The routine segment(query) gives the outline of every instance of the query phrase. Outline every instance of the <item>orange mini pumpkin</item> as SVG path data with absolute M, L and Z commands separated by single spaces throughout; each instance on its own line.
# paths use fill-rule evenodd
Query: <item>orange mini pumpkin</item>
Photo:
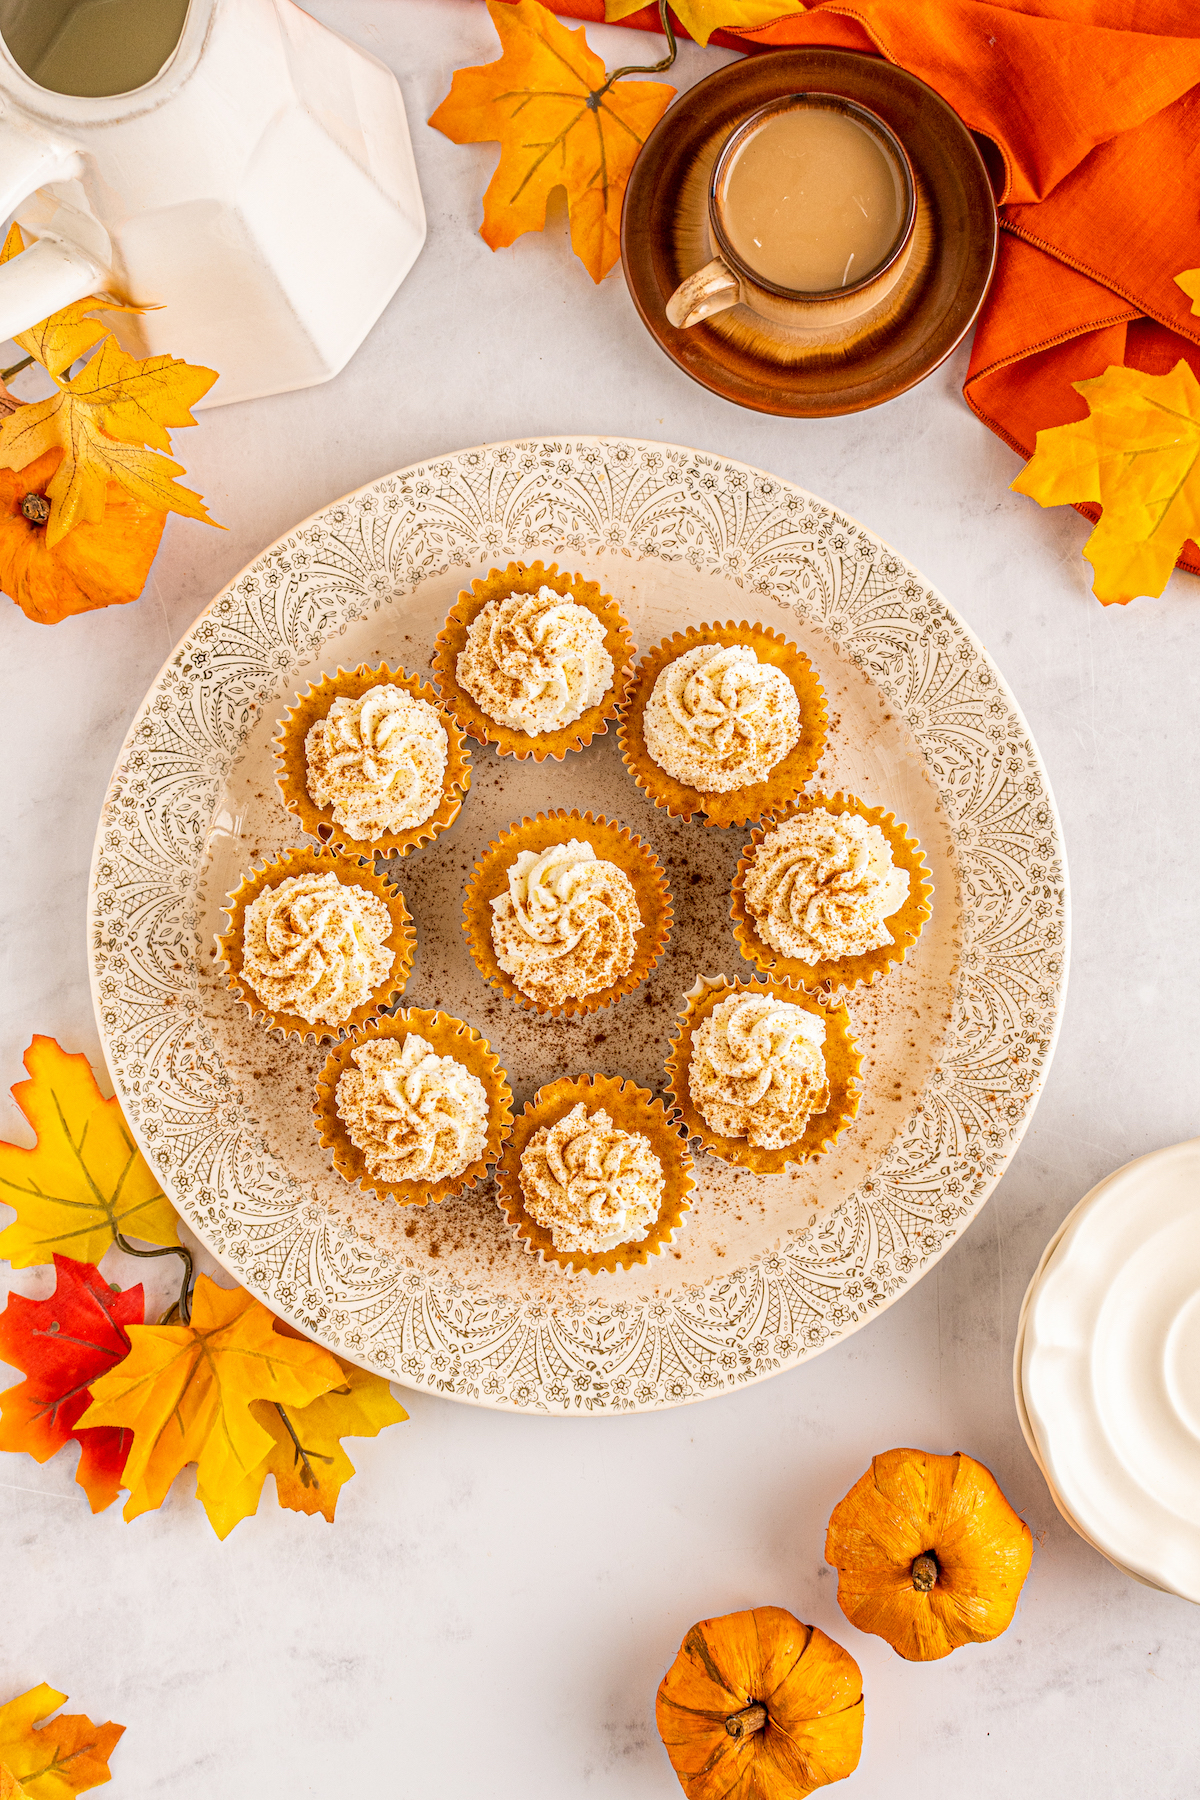
M 19 471 L 0 467 L 0 587 L 34 622 L 52 624 L 72 614 L 136 600 L 142 592 L 162 535 L 166 514 L 142 504 L 121 483 L 108 482 L 103 519 L 78 522 L 53 548 L 46 544 L 46 524 L 51 509 L 44 492 L 61 460 L 63 451 L 53 448 Z
M 860 1761 L 863 1727 L 862 1677 L 854 1659 L 818 1628 L 802 1624 L 783 1608 L 767 1606 L 704 1621 L 692 1627 L 658 1690 L 655 1719 L 669 1759 L 689 1800 L 801 1800 L 819 1787 L 848 1776 Z
M 839 1571 L 838 1600 L 848 1619 L 861 1630 L 883 1637 L 898 1654 L 910 1660 L 934 1660 L 967 1643 L 991 1640 L 1009 1626 L 1033 1555 L 1030 1529 L 1014 1512 L 988 1469 L 965 1454 L 939 1455 L 912 1449 L 896 1449 L 875 1457 L 870 1468 L 832 1512 L 827 1534 L 825 1559 Z

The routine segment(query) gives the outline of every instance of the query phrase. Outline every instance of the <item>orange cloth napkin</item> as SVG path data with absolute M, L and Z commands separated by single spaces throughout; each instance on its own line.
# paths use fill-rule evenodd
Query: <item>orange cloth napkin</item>
M 996 150 L 988 157 L 1001 205 L 1001 245 L 996 277 L 979 319 L 963 394 L 979 418 L 1023 456 L 1031 455 L 1038 430 L 1086 417 L 1087 405 L 1070 385 L 1118 362 L 1157 375 L 1184 358 L 1200 378 L 1200 319 L 1173 277 L 1200 264 L 1200 0 L 818 0 L 808 11 L 744 33 L 715 32 L 713 41 L 746 49 L 829 44 L 883 55 L 925 80 Z M 603 18 L 603 0 L 552 0 L 552 10 L 589 20 Z M 1187 544 L 1178 565 L 1200 574 L 1200 546 Z M 657 30 L 657 7 L 621 21 Z M 1078 510 L 1095 520 L 1099 508 L 1082 504 Z

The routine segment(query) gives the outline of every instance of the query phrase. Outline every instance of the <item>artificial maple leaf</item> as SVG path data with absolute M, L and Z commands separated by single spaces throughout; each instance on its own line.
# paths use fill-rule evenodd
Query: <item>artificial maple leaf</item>
M 6 1765 L 0 1762 L 0 1800 L 27 1800 L 27 1790 L 17 1782 Z
M 251 1412 L 275 1441 L 264 1459 L 241 1484 L 231 1485 L 209 1509 L 209 1518 L 222 1539 L 241 1518 L 255 1514 L 267 1475 L 273 1474 L 280 1506 L 310 1515 L 320 1513 L 332 1523 L 342 1485 L 356 1472 L 340 1441 L 347 1436 L 373 1437 L 390 1424 L 407 1420 L 408 1414 L 391 1396 L 388 1381 L 337 1358 L 341 1373 L 339 1384 L 303 1408 L 285 1407 L 268 1402 L 255 1402 Z M 275 1329 L 282 1335 L 304 1341 L 292 1328 L 277 1320 Z
M 0 1141 L 0 1200 L 17 1209 L 17 1220 L 0 1233 L 0 1256 L 19 1269 L 50 1262 L 56 1250 L 97 1264 L 118 1233 L 160 1246 L 177 1246 L 176 1215 L 131 1137 L 116 1097 L 103 1099 L 85 1055 L 66 1053 L 53 1038 L 37 1035 L 23 1058 L 31 1079 L 14 1085 L 13 1096 L 38 1137 L 32 1150 Z
M 1093 591 L 1102 604 L 1125 603 L 1140 595 L 1159 597 L 1187 540 L 1200 540 L 1200 382 L 1182 359 L 1169 374 L 1155 376 L 1115 364 L 1098 377 L 1073 384 L 1089 406 L 1088 419 L 1038 432 L 1034 454 L 1012 487 L 1046 506 L 1083 501 L 1099 503 L 1104 511 L 1082 552 L 1094 569 Z
M 125 1727 L 111 1722 L 97 1725 L 84 1715 L 61 1714 L 39 1729 L 35 1721 L 45 1719 L 67 1700 L 66 1695 L 42 1684 L 0 1708 L 0 1759 L 31 1800 L 68 1800 L 74 1795 L 111 1780 L 108 1760 Z
M 488 8 L 502 45 L 502 56 L 495 63 L 456 71 L 449 94 L 428 121 L 458 144 L 500 140 L 501 158 L 485 194 L 481 234 L 492 250 L 509 245 L 523 232 L 544 229 L 548 196 L 560 185 L 567 189 L 572 248 L 598 283 L 618 261 L 621 203 L 633 164 L 646 137 L 666 109 L 676 89 L 659 83 L 626 80 L 609 87 L 602 62 L 588 47 L 583 29 L 568 30 L 537 0 L 488 0 Z
M 1200 267 L 1185 271 L 1174 277 L 1176 284 L 1180 286 L 1187 297 L 1193 301 L 1191 310 L 1194 315 L 1200 316 Z
M 131 1347 L 124 1328 L 144 1322 L 143 1290 L 140 1285 L 122 1292 L 111 1287 L 96 1267 L 55 1254 L 56 1289 L 48 1299 L 36 1301 L 14 1292 L 0 1318 L 0 1359 L 23 1372 L 28 1379 L 0 1393 L 0 1451 L 27 1451 L 44 1463 L 73 1438 L 82 1446 L 76 1480 L 88 1495 L 93 1513 L 103 1510 L 116 1498 L 132 1434 L 120 1428 L 75 1429 L 91 1399 L 90 1382 L 122 1361 Z
M 748 30 L 806 10 L 805 0 L 671 0 L 671 10 L 690 37 L 702 45 L 706 45 L 712 32 L 717 29 Z M 645 8 L 648 0 L 605 0 L 605 20 L 614 23 Z
M 267 1472 L 274 1474 L 278 1499 L 282 1507 L 312 1515 L 319 1512 L 332 1523 L 340 1488 L 356 1472 L 340 1441 L 344 1437 L 374 1437 L 389 1424 L 406 1421 L 408 1414 L 392 1396 L 387 1380 L 337 1358 L 343 1374 L 340 1384 L 302 1410 L 286 1410 L 294 1437 L 277 1409 L 260 1402 L 253 1408 L 255 1415 L 276 1440 L 267 1460 Z
M 81 1427 L 122 1426 L 135 1434 L 123 1476 L 131 1495 L 123 1513 L 127 1520 L 161 1505 L 175 1476 L 190 1461 L 198 1464 L 197 1494 L 221 1536 L 235 1520 L 225 1524 L 229 1492 L 244 1483 L 272 1451 L 273 1435 L 252 1415 L 251 1404 L 260 1399 L 299 1409 L 343 1381 L 338 1359 L 314 1344 L 276 1334 L 272 1314 L 243 1289 L 224 1290 L 201 1274 L 193 1294 L 191 1323 L 184 1325 L 130 1327 L 131 1350 L 124 1362 L 92 1384 L 93 1404 L 81 1418 Z
M 47 398 L 21 406 L 0 423 L 0 467 L 21 470 L 53 448 L 63 456 L 45 491 L 52 508 L 44 533 L 51 549 L 80 521 L 100 522 L 104 516 L 109 481 L 116 480 L 147 507 L 213 522 L 200 496 L 173 480 L 184 468 L 162 453 L 171 447 L 167 427 L 195 424 L 191 408 L 217 380 L 217 372 L 167 356 L 137 359 L 118 348 L 108 326 L 90 316 L 97 311 L 143 311 L 93 294 L 21 333 L 16 341 L 51 373 L 57 391 Z M 24 248 L 18 226 L 8 234 L 0 261 L 10 260 Z M 101 348 L 73 379 L 65 379 L 65 371 L 99 344 Z

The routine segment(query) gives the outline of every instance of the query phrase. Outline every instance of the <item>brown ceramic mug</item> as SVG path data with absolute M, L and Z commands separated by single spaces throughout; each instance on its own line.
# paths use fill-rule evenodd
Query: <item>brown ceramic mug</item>
M 708 222 L 711 244 L 716 253 L 710 262 L 680 283 L 665 305 L 669 323 L 684 329 L 715 313 L 741 303 L 768 320 L 795 328 L 820 331 L 850 322 L 880 303 L 900 280 L 911 256 L 916 212 L 915 183 L 911 163 L 900 141 L 882 119 L 865 107 L 839 94 L 812 92 L 784 96 L 755 111 L 732 132 L 719 154 L 709 187 Z M 839 113 L 861 126 L 874 141 L 893 173 L 898 188 L 899 218 L 896 231 L 882 257 L 854 283 L 818 289 L 785 287 L 755 271 L 733 246 L 728 228 L 727 201 L 730 176 L 740 153 L 760 130 L 778 115 L 801 108 Z

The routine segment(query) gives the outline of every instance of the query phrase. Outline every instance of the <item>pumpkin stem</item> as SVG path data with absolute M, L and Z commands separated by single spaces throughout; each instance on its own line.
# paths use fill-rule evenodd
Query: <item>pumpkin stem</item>
M 725 1722 L 725 1729 L 730 1736 L 739 1741 L 763 1728 L 768 1720 L 767 1708 L 760 1703 L 752 1703 L 743 1710 L 727 1718 Z
M 914 1561 L 911 1568 L 912 1586 L 919 1592 L 928 1593 L 936 1583 L 940 1572 L 938 1563 L 933 1553 L 927 1552 L 918 1556 Z
M 23 497 L 20 510 L 26 520 L 35 525 L 44 525 L 49 518 L 51 510 L 50 502 L 42 495 L 30 492 Z

